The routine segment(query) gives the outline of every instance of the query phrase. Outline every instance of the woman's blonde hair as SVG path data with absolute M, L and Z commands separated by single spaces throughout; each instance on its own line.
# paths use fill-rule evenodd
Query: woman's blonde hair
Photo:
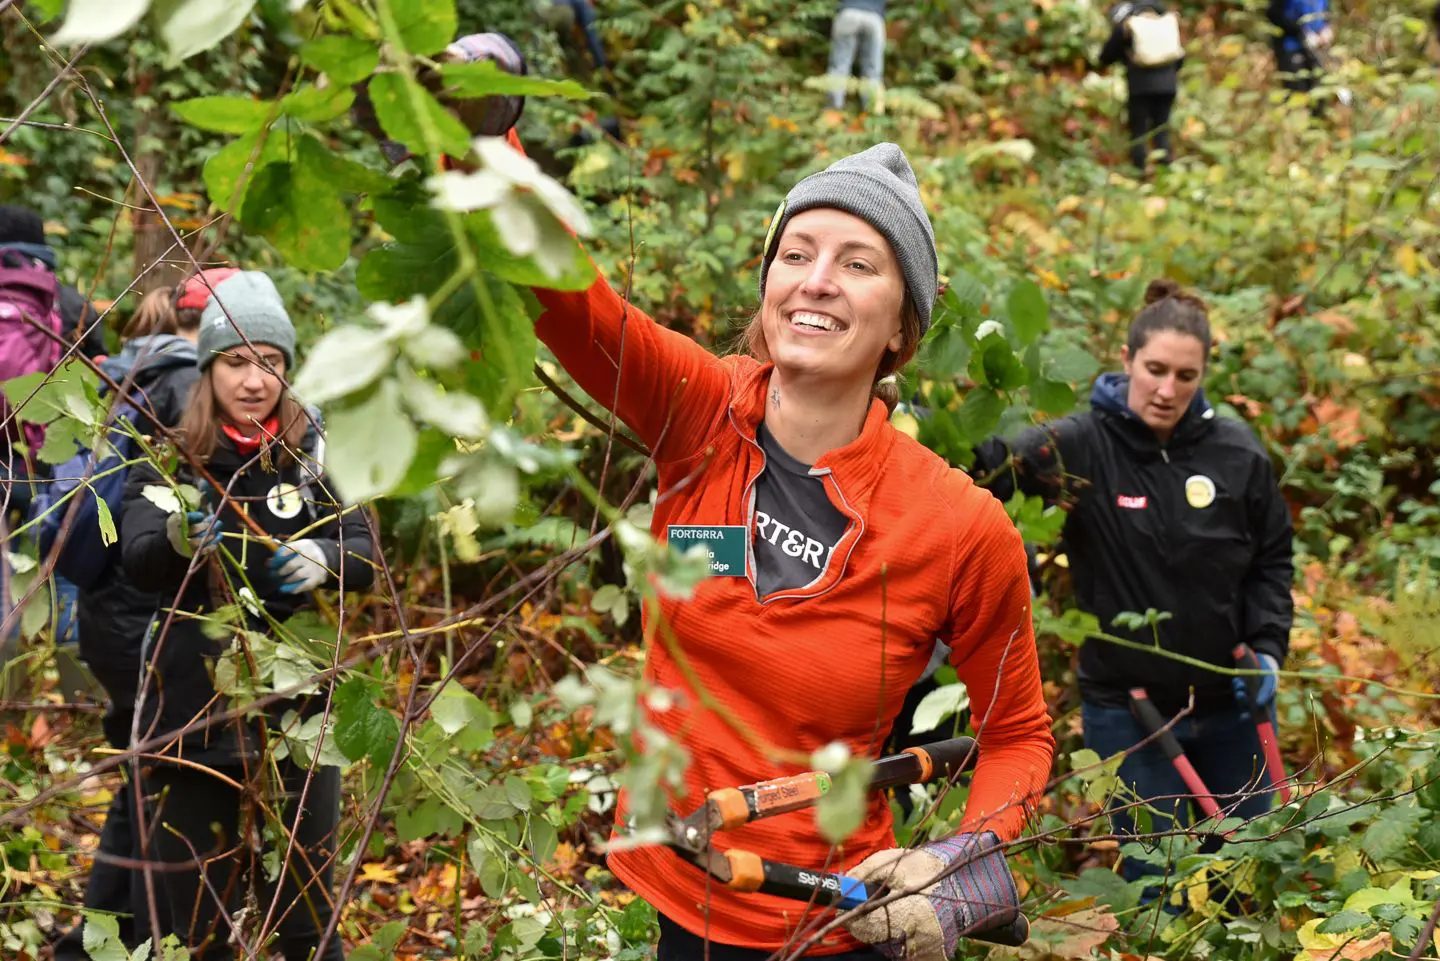
M 883 401 L 889 413 L 893 413 L 901 399 L 898 384 L 886 379 L 909 363 L 916 351 L 921 337 L 920 318 L 908 289 L 901 307 L 900 318 L 901 347 L 897 350 L 886 350 L 877 367 L 871 394 Z M 753 357 L 762 362 L 770 362 L 770 356 L 763 328 L 763 306 L 749 321 L 742 334 L 744 349 Z
M 176 429 L 182 445 L 198 462 L 208 463 L 218 446 L 222 431 L 222 422 L 214 394 L 213 364 L 205 369 L 193 387 L 184 413 Z M 278 442 L 275 446 L 274 456 L 277 463 L 298 459 L 297 454 L 301 449 L 310 421 L 305 410 L 287 390 L 281 395 L 275 410 L 278 425 Z
M 201 311 L 190 309 L 179 309 L 175 306 L 181 288 L 174 286 L 166 286 L 151 291 L 144 297 L 121 333 L 122 342 L 144 336 L 189 333 L 198 329 L 201 317 Z

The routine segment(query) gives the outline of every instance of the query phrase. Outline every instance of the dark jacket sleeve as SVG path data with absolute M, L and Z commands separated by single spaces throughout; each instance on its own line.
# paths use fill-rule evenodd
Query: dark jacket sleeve
M 345 507 L 333 493 L 325 478 L 321 478 L 315 492 L 317 510 L 328 513 L 330 517 L 311 538 L 320 544 L 326 556 L 326 567 L 337 575 L 336 587 L 343 583 L 345 590 L 366 590 L 373 584 L 375 571 L 374 558 L 374 541 L 371 535 L 371 525 L 367 519 L 372 517 L 364 506 Z
M 976 482 L 987 489 L 1004 503 L 1018 490 L 1028 496 L 1041 496 L 1049 506 L 1080 496 L 1090 475 L 1089 462 L 1093 455 L 1094 429 L 1090 415 L 1082 414 L 1064 418 L 1051 424 L 1028 428 L 1012 441 L 993 437 L 977 447 L 975 462 L 969 472 Z
M 1271 655 L 1282 665 L 1288 652 L 1289 637 L 1293 619 L 1293 528 L 1289 509 L 1279 489 L 1269 457 L 1262 452 L 1247 493 L 1247 510 L 1257 549 L 1244 582 L 1242 636 L 1254 651 Z
M 1288 3 L 1284 0 L 1270 0 L 1267 10 L 1267 17 L 1272 24 L 1281 30 L 1284 35 L 1298 39 L 1303 39 L 1302 29 L 1298 21 L 1288 15 Z
M 122 505 L 120 540 L 122 561 L 127 578 L 140 590 L 151 593 L 174 592 L 183 581 L 192 559 L 180 555 L 170 544 L 166 527 L 169 514 L 143 496 L 144 487 L 151 485 L 168 486 L 167 482 L 150 462 L 135 463 L 129 470 Z
M 1113 27 L 1111 34 L 1101 49 L 1098 66 L 1103 70 L 1118 62 L 1124 60 L 1129 50 L 1130 39 L 1125 29 L 1124 20 Z

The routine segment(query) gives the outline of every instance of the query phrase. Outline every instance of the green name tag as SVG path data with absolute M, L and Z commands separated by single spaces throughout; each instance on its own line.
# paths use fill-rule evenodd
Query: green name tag
M 746 527 L 737 525 L 705 526 L 671 525 L 667 527 L 668 544 L 674 549 L 683 552 L 689 551 L 696 545 L 703 545 L 708 552 L 711 574 L 717 576 L 744 577 L 746 572 Z

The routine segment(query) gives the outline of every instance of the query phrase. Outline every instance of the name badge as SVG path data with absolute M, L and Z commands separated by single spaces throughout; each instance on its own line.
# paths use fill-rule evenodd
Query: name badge
M 703 545 L 708 553 L 711 574 L 715 576 L 745 577 L 747 528 L 740 525 L 702 526 L 670 525 L 666 528 L 669 545 L 678 551 L 686 552 L 698 545 Z

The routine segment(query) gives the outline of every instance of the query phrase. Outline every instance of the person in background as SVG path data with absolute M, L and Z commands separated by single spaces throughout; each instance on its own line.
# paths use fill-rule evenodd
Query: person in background
M 123 390 L 134 408 L 144 416 L 134 427 L 156 439 L 179 423 L 199 375 L 196 350 L 201 314 L 213 286 L 237 272 L 233 267 L 208 270 L 177 287 L 160 288 L 147 294 L 122 332 L 121 352 L 103 361 L 100 368 Z M 98 584 L 78 592 L 79 656 L 106 693 L 110 704 L 101 724 L 108 744 L 119 751 L 128 748 L 141 666 L 141 649 L 146 630 L 162 598 L 137 588 L 119 564 L 110 564 Z M 121 940 L 132 950 L 150 936 L 148 906 L 143 903 L 136 872 L 99 858 L 92 864 L 84 902 L 86 909 L 111 913 L 119 920 Z M 128 784 L 113 794 L 100 839 L 101 853 L 138 861 L 141 856 L 135 825 L 133 786 Z M 76 925 L 56 944 L 54 961 L 89 961 L 83 946 L 82 925 Z
M 1158 0 L 1125 1 L 1110 9 L 1111 33 L 1101 50 L 1098 66 L 1102 71 L 1122 61 L 1126 64 L 1127 114 L 1132 164 L 1144 175 L 1152 147 L 1160 153 L 1160 163 L 1168 165 L 1173 160 L 1169 132 L 1170 120 L 1177 94 L 1179 69 L 1184 57 L 1184 47 L 1180 44 L 1177 14 L 1166 11 Z
M 1094 385 L 1089 411 L 1026 430 L 1016 440 L 992 439 L 978 446 L 971 474 L 1004 502 L 1017 490 L 1069 508 L 1062 536 L 1079 606 L 1096 617 L 1101 629 L 1131 643 L 1122 646 L 1098 637 L 1085 640 L 1080 652 L 1079 679 L 1085 744 L 1105 758 L 1128 751 L 1117 774 L 1155 812 L 1155 833 L 1191 825 L 1190 791 L 1157 742 L 1138 747 L 1150 734 L 1131 714 L 1129 691 L 1143 687 L 1162 714 L 1171 718 L 1194 703 L 1193 712 L 1181 718 L 1172 730 L 1208 788 L 1229 814 L 1249 819 L 1269 809 L 1273 789 L 1241 678 L 1166 656 L 1173 654 L 1226 669 L 1235 669 L 1234 648 L 1244 642 L 1256 653 L 1265 671 L 1257 700 L 1273 705 L 1279 668 L 1287 656 L 1292 616 L 1292 523 L 1268 454 L 1246 424 L 1216 416 L 1200 388 L 1212 339 L 1205 303 L 1169 280 L 1152 281 L 1120 355 L 1125 372 L 1103 374 Z M 1169 619 L 1132 628 L 1115 625 L 1118 614 L 1151 610 L 1169 613 Z M 1130 810 L 1118 805 L 1111 815 L 1117 833 L 1134 831 Z M 1132 881 L 1155 872 L 1150 866 L 1127 860 L 1121 870 Z
M 1307 93 L 1315 89 L 1324 73 L 1323 56 L 1333 42 L 1334 34 L 1329 22 L 1329 0 L 1270 0 L 1267 10 L 1267 18 L 1280 31 L 1272 43 L 1283 88 L 1294 92 Z M 1318 112 L 1323 110 L 1323 103 L 1317 100 L 1312 107 Z
M 845 104 L 848 85 L 858 55 L 860 80 L 859 99 L 865 110 L 874 102 L 877 110 L 883 112 L 884 60 L 886 41 L 886 0 L 841 0 L 832 27 L 830 56 L 827 74 L 829 87 L 827 102 L 832 109 L 842 109 Z
M 138 728 L 146 738 L 173 732 L 222 710 L 212 673 L 233 638 L 216 638 L 208 623 L 221 606 L 236 610 L 245 631 L 274 634 L 270 624 L 286 622 L 318 587 L 364 590 L 373 580 L 372 540 L 362 512 L 341 508 L 316 460 L 320 439 L 308 413 L 288 392 L 282 379 L 295 371 L 295 331 L 279 293 L 264 273 L 244 270 L 218 283 L 202 315 L 198 344 L 199 379 L 177 429 L 183 455 L 172 479 L 148 461 L 135 465 L 127 478 L 120 538 L 125 573 L 138 589 L 164 597 L 145 638 L 136 711 Z M 239 719 L 191 731 L 156 749 L 141 776 L 151 840 L 145 858 L 167 865 L 154 875 L 163 890 L 173 928 L 196 961 L 231 961 L 230 923 L 252 887 L 260 889 L 261 904 L 279 903 L 276 946 L 288 961 L 338 961 L 344 956 L 338 936 L 315 954 L 333 911 L 332 871 L 338 845 L 340 771 L 321 765 L 312 774 L 294 755 L 276 760 L 262 749 L 286 711 L 307 719 L 324 710 L 324 698 L 298 697 L 267 707 L 263 719 Z M 271 811 L 275 836 L 295 842 L 277 851 L 287 864 L 272 884 L 247 840 Z M 147 489 L 188 483 L 204 491 L 200 507 L 167 509 Z
M 555 30 L 563 45 L 570 46 L 566 36 L 578 26 L 582 33 L 595 71 L 604 72 L 608 67 L 603 45 L 596 26 L 596 13 L 590 0 L 537 0 L 536 6 L 546 23 Z
M 59 258 L 57 252 L 46 240 L 43 221 L 38 213 L 27 207 L 11 204 L 0 205 L 0 250 L 18 251 L 45 265 L 52 273 L 58 270 Z M 61 332 L 68 345 L 79 343 L 79 351 L 95 360 L 106 354 L 103 332 L 98 322 L 99 312 L 73 285 L 60 282 L 57 308 L 62 321 Z

